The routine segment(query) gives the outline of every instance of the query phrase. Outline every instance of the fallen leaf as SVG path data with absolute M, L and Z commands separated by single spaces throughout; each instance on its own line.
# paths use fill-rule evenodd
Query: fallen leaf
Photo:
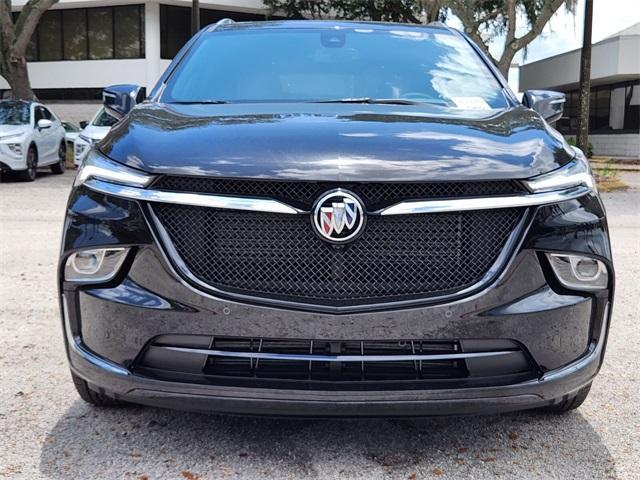
M 200 477 L 199 476 L 188 471 L 182 471 L 181 474 L 186 480 L 199 480 Z
M 483 457 L 485 458 L 480 458 L 481 461 L 486 462 L 494 462 L 496 461 L 496 457 Z
M 461 447 L 459 448 L 458 449 L 458 453 L 464 453 L 468 451 L 469 449 L 466 447 Z
M 511 440 L 515 440 L 514 441 L 518 439 L 518 433 L 514 431 L 510 431 L 508 435 Z
M 444 470 L 441 468 L 437 467 L 433 469 L 433 474 L 437 476 L 442 476 L 444 474 Z
M 417 477 L 416 473 L 412 473 L 408 478 L 408 480 L 416 480 L 417 478 Z

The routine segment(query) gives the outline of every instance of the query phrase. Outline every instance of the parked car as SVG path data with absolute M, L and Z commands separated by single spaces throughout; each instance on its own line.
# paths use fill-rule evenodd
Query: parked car
M 72 148 L 75 141 L 78 137 L 81 129 L 75 125 L 69 122 L 62 122 L 62 125 L 65 130 L 65 139 L 68 145 Z
M 563 114 L 563 94 L 528 90 L 521 104 L 486 55 L 464 34 L 441 25 L 417 26 L 377 23 L 300 21 L 249 23 L 223 21 L 200 32 L 178 54 L 144 103 L 139 86 L 119 85 L 104 89 L 105 109 L 122 119 L 86 157 L 70 194 L 59 267 L 62 314 L 73 380 L 82 399 L 97 405 L 140 404 L 226 413 L 321 416 L 468 414 L 537 408 L 564 412 L 578 407 L 585 399 L 603 360 L 613 298 L 614 274 L 605 212 L 583 152 L 569 146 L 551 124 Z
M 53 173 L 60 174 L 64 172 L 66 151 L 65 136 L 65 131 L 60 121 L 55 114 L 42 104 L 35 102 L 3 100 L 0 103 L 0 168 L 3 173 L 16 173 L 20 179 L 27 181 L 35 180 L 38 167 L 49 166 Z
M 83 121 L 79 123 L 82 129 L 74 143 L 74 163 L 78 166 L 80 165 L 93 144 L 103 139 L 112 127 L 118 120 L 101 107 L 89 122 Z

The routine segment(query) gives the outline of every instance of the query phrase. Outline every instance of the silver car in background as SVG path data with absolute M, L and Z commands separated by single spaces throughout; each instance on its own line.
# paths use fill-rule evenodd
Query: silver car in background
M 117 121 L 114 117 L 110 115 L 101 107 L 89 122 L 80 122 L 81 131 L 74 143 L 74 164 L 79 167 L 93 144 L 103 139 L 112 127 Z

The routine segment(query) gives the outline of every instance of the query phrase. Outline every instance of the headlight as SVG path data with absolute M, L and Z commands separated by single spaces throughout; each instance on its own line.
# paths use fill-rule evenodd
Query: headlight
M 95 148 L 90 151 L 82 164 L 74 182 L 74 186 L 78 186 L 92 179 L 102 180 L 114 183 L 143 188 L 149 185 L 155 177 L 131 168 L 109 159 L 102 155 Z
M 574 148 L 576 155 L 574 159 L 564 166 L 548 173 L 543 174 L 524 182 L 533 193 L 539 193 L 565 189 L 573 187 L 584 186 L 596 192 L 596 182 L 592 175 L 590 165 L 581 150 Z
M 81 283 L 89 283 L 106 282 L 112 279 L 117 273 L 125 259 L 129 249 L 121 247 L 105 248 L 82 250 L 74 253 L 69 256 L 65 264 L 65 272 L 64 276 L 66 281 Z
M 79 134 L 78 138 L 90 145 L 92 145 L 95 141 L 95 140 L 82 134 Z
M 17 133 L 15 134 L 10 134 L 2 136 L 0 136 L 0 141 L 16 140 L 21 138 L 24 134 L 22 133 Z
M 574 290 L 592 291 L 599 290 L 606 288 L 608 284 L 608 273 L 607 268 L 604 263 L 599 260 L 586 256 L 570 254 L 554 254 L 548 253 L 547 257 L 556 276 L 559 281 L 564 287 Z

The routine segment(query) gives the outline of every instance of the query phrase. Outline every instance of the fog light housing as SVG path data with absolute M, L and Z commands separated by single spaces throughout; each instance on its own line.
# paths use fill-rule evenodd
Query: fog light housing
M 72 254 L 68 257 L 65 266 L 65 280 L 70 282 L 83 283 L 93 283 L 106 282 L 112 279 L 116 275 L 123 263 L 129 250 L 128 248 L 118 247 L 111 248 L 89 249 L 79 251 Z
M 7 147 L 16 155 L 22 155 L 22 145 L 19 143 L 9 143 L 11 144 L 7 144 Z
M 554 272 L 560 283 L 565 287 L 573 290 L 594 291 L 606 288 L 608 284 L 608 273 L 606 265 L 601 261 L 591 257 L 578 255 L 556 254 L 547 253 L 547 257 Z

